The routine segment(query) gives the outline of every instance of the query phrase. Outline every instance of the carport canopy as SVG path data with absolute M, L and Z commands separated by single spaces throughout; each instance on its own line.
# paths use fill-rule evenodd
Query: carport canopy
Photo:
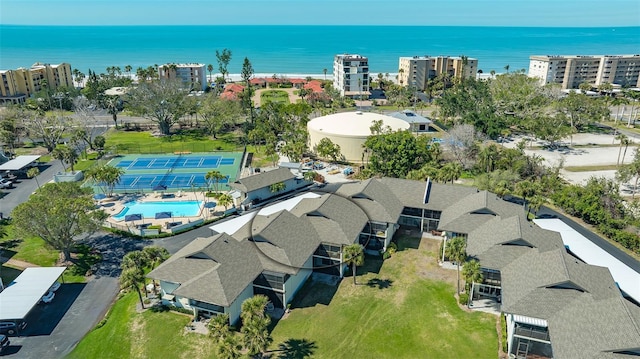
M 0 166 L 0 171 L 15 171 L 20 170 L 37 160 L 42 156 L 36 155 L 26 155 L 22 156 L 19 156 L 1 165 Z
M 0 293 L 0 321 L 5 320 L 23 320 L 37 303 L 40 301 L 41 297 L 47 293 L 49 289 L 57 280 L 62 274 L 66 268 L 64 267 L 35 267 L 26 269 Z

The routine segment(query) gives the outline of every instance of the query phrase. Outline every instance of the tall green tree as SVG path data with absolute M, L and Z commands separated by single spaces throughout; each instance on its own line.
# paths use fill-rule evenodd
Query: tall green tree
M 356 243 L 351 245 L 346 246 L 343 250 L 343 262 L 349 265 L 351 265 L 354 284 L 357 284 L 356 278 L 357 276 L 357 266 L 360 266 L 364 264 L 364 249 L 361 244 Z
M 37 177 L 40 173 L 38 167 L 31 167 L 27 172 L 27 177 L 32 178 L 34 178 L 36 181 L 38 189 L 40 188 L 40 185 L 37 179 Z
M 637 191 L 638 187 L 638 183 L 640 180 L 640 150 L 636 149 L 634 156 L 631 162 L 625 165 L 620 166 L 616 174 L 617 179 L 618 179 L 622 182 L 626 182 L 634 178 L 634 183 L 632 195 L 632 199 L 635 199 L 635 195 Z
M 385 132 L 369 136 L 364 144 L 369 154 L 368 165 L 372 173 L 387 176 L 399 178 L 404 178 L 409 171 L 420 168 L 424 165 L 432 161 L 432 147 L 428 146 L 429 140 L 426 136 L 414 136 L 410 131 L 399 131 L 393 132 L 385 131 Z
M 463 278 L 466 284 L 465 287 L 467 287 L 473 283 L 482 283 L 483 279 L 483 274 L 482 274 L 480 262 L 474 259 L 466 262 L 463 266 L 462 273 Z M 470 297 L 473 293 L 469 293 Z
M 447 257 L 451 260 L 456 262 L 457 272 L 457 293 L 460 293 L 460 264 L 464 262 L 467 258 L 466 247 L 466 241 L 464 237 L 457 236 L 450 240 L 448 245 L 446 249 Z
M 334 143 L 328 138 L 325 137 L 320 140 L 315 149 L 318 154 L 319 155 L 324 158 L 329 158 L 333 159 L 333 161 L 337 162 L 341 155 L 341 150 L 339 145 Z
M 198 112 L 205 125 L 207 132 L 215 138 L 221 133 L 231 129 L 233 125 L 237 123 L 241 116 L 242 109 L 238 101 L 221 98 L 212 93 L 204 95 Z
M 126 106 L 136 114 L 144 117 L 157 124 L 160 130 L 163 135 L 170 135 L 173 124 L 177 123 L 181 118 L 192 110 L 194 99 L 188 96 L 190 88 L 185 86 L 179 80 L 163 80 L 154 80 L 140 83 L 137 87 L 129 91 L 126 96 Z
M 225 48 L 221 51 L 216 50 L 216 58 L 218 65 L 219 72 L 221 73 L 222 77 L 225 81 L 228 74 L 228 66 L 232 58 L 232 53 L 229 49 Z
M 119 279 L 121 288 L 124 289 L 132 289 L 136 291 L 138 295 L 141 307 L 145 308 L 144 302 L 142 296 L 140 289 L 140 284 L 144 282 L 144 272 L 142 269 L 134 267 L 126 267 L 122 272 Z
M 13 222 L 20 233 L 41 237 L 50 246 L 63 252 L 65 261 L 72 261 L 71 253 L 77 241 L 88 237 L 99 229 L 107 216 L 104 211 L 95 209 L 91 189 L 82 187 L 76 182 L 48 183 L 29 197 L 27 201 L 17 206 L 12 212 Z
M 121 168 L 116 167 L 106 164 L 94 166 L 88 169 L 85 173 L 88 179 L 93 179 L 107 197 L 111 197 L 113 194 L 116 185 L 119 183 L 122 176 L 126 172 Z
M 52 152 L 52 157 L 61 161 L 63 167 L 66 171 L 65 163 L 69 165 L 72 172 L 74 171 L 74 166 L 78 158 L 78 154 L 75 149 L 69 146 L 65 145 L 58 145 Z
M 207 180 L 207 183 L 209 188 L 213 185 L 214 190 L 217 194 L 219 191 L 219 183 L 226 178 L 220 171 L 216 170 L 211 170 L 205 174 L 205 180 Z
M 245 88 L 241 96 L 241 101 L 244 109 L 249 112 L 251 123 L 254 119 L 254 110 L 252 100 L 253 91 L 250 82 L 251 78 L 253 77 L 254 71 L 253 67 L 249 59 L 245 56 L 243 63 L 241 73 L 241 78 L 245 84 Z
M 34 142 L 41 141 L 48 151 L 52 152 L 65 135 L 69 133 L 72 125 L 71 119 L 63 116 L 49 115 L 39 111 L 28 111 L 25 115 L 22 125 L 26 132 L 26 136 L 30 138 Z
M 233 200 L 232 196 L 227 193 L 222 193 L 218 198 L 218 204 L 223 206 L 225 207 L 225 211 L 227 210 L 228 206 L 233 204 Z
M 242 327 L 241 332 L 244 338 L 244 343 L 249 355 L 255 355 L 264 352 L 272 340 L 268 327 L 271 322 L 270 318 L 265 311 L 269 301 L 267 297 L 263 295 L 256 295 L 244 301 L 241 308 Z

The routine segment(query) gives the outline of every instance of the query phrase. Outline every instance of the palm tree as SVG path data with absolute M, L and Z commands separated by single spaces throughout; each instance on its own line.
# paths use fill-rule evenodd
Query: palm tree
M 283 191 L 286 189 L 286 184 L 283 182 L 278 182 L 278 183 L 271 184 L 269 188 L 272 193 L 275 193 Z
M 540 208 L 546 201 L 544 197 L 539 194 L 534 194 L 531 198 L 529 204 L 528 211 L 528 215 L 532 209 L 535 214 L 536 214 Z
M 269 300 L 265 295 L 256 295 L 244 301 L 241 306 L 241 315 L 243 326 L 241 330 L 244 336 L 244 340 L 245 346 L 248 351 L 249 355 L 254 355 L 264 351 L 272 341 L 268 328 L 271 321 L 270 317 L 266 315 L 265 310 Z
M 461 177 L 462 171 L 462 167 L 459 163 L 455 162 L 449 162 L 443 166 L 439 171 L 439 177 L 442 181 L 446 183 L 450 181 L 453 184 L 455 180 Z
M 486 173 L 492 172 L 494 168 L 494 164 L 497 156 L 498 156 L 498 150 L 496 144 L 490 144 L 490 145 L 483 147 L 478 154 L 479 165 L 484 169 L 486 169 Z
M 518 182 L 516 185 L 516 193 L 521 196 L 522 196 L 523 200 L 523 207 L 526 205 L 527 201 L 526 201 L 528 197 L 532 196 L 537 193 L 538 189 L 536 184 L 533 182 L 529 180 L 525 180 L 525 181 Z
M 614 118 L 614 125 L 616 125 L 618 120 L 621 119 L 620 115 L 621 105 L 623 105 L 625 109 L 628 103 L 629 105 L 629 101 L 627 98 L 618 96 L 619 97 L 615 97 L 611 103 L 612 106 L 616 106 L 617 108 L 616 116 Z M 623 113 L 624 115 L 624 110 Z
M 404 80 L 403 78 L 404 70 L 405 69 L 401 68 L 399 70 L 399 82 L 402 87 Z
M 209 82 L 213 81 L 212 80 L 212 72 L 214 68 L 212 64 L 208 64 L 207 66 L 207 70 L 209 73 Z
M 169 258 L 170 254 L 167 249 L 157 246 L 149 246 L 142 249 L 144 260 L 144 265 L 148 267 L 151 270 L 155 269 L 157 266 Z M 157 295 L 156 284 L 155 280 L 152 280 L 154 293 Z
M 40 173 L 39 169 L 36 167 L 31 167 L 27 172 L 27 176 L 30 178 L 34 178 L 36 181 L 38 188 L 40 188 L 39 181 L 38 183 L 37 177 Z
M 141 307 L 144 309 L 145 308 L 144 303 L 140 289 L 140 284 L 144 282 L 144 272 L 141 268 L 131 267 L 126 267 L 122 272 L 120 276 L 120 285 L 122 289 L 135 289 L 138 295 Z
M 364 248 L 359 244 L 357 243 L 344 247 L 343 254 L 343 262 L 352 266 L 352 270 L 354 285 L 357 284 L 356 279 L 357 270 L 357 266 L 360 266 L 364 264 Z
M 106 196 L 111 197 L 113 193 L 115 186 L 119 183 L 122 176 L 126 172 L 121 168 L 120 168 L 105 164 L 106 165 L 101 165 L 92 167 L 86 171 L 86 175 L 88 179 L 93 179 L 96 184 L 101 188 L 103 192 Z
M 510 65 L 508 64 L 504 66 L 504 70 L 505 69 L 507 73 L 509 73 Z
M 637 190 L 638 183 L 640 179 L 640 149 L 636 149 L 634 157 L 632 161 L 627 165 L 621 166 L 621 167 L 616 174 L 616 177 L 620 180 L 625 182 L 631 179 L 631 178 L 635 178 L 634 186 L 632 194 L 632 200 L 635 199 L 635 195 Z
M 465 288 L 470 285 L 474 283 L 482 283 L 483 279 L 483 276 L 480 263 L 475 259 L 467 262 L 463 265 L 462 274 L 466 284 Z M 469 293 L 470 298 L 474 293 Z
M 233 204 L 233 200 L 232 196 L 227 193 L 223 193 L 217 198 L 218 204 L 224 206 L 226 211 L 228 206 L 232 204 Z
M 218 314 L 209 321 L 208 327 L 210 331 L 210 335 L 214 338 L 217 344 L 224 340 L 228 336 L 233 334 L 230 332 L 229 323 L 229 314 Z
M 328 68 L 324 68 L 323 71 L 324 77 L 325 82 L 326 80 L 326 75 L 328 70 L 326 69 Z
M 628 140 L 628 137 L 624 134 L 621 133 L 616 136 L 615 135 L 615 139 L 620 141 L 619 154 L 618 152 L 617 165 L 621 164 L 620 163 L 620 157 L 622 152 L 622 148 L 624 144 L 625 141 Z
M 237 337 L 233 334 L 226 336 L 223 340 L 218 342 L 217 352 L 220 357 L 226 359 L 233 359 L 240 358 L 242 355 L 241 351 L 242 347 Z
M 309 181 L 314 181 L 317 174 L 316 172 L 312 171 L 307 171 L 309 172 L 305 172 L 303 176 L 304 180 Z
M 456 262 L 457 270 L 457 288 L 459 294 L 460 292 L 460 263 L 465 261 L 467 256 L 465 248 L 466 246 L 466 242 L 465 238 L 461 237 L 455 237 L 449 241 L 449 245 L 446 250 L 447 252 L 447 256 L 450 260 L 454 260 Z
M 216 194 L 219 190 L 219 182 L 227 178 L 221 172 L 216 170 L 213 170 L 208 172 L 205 174 L 205 178 L 207 181 L 210 189 L 211 185 L 212 184 L 213 184 Z
M 625 160 L 626 154 L 628 147 L 632 142 L 629 138 L 622 140 L 622 144 L 624 144 L 624 149 L 622 157 L 620 161 L 620 165 L 623 165 Z

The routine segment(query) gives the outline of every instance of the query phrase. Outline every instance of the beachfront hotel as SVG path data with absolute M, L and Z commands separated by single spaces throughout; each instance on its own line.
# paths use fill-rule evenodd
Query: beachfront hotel
M 605 83 L 609 83 L 623 87 L 640 87 L 640 55 L 603 55 L 585 56 L 577 55 L 573 56 L 549 55 L 540 56 L 535 55 L 530 57 L 530 63 L 528 75 L 539 79 L 542 85 L 553 83 L 561 84 L 562 89 L 577 89 L 581 83 L 588 83 L 595 87 Z
M 0 70 L 0 77 L 2 81 L 0 88 L 0 104 L 11 103 L 23 103 L 29 97 L 41 90 L 45 85 L 54 90 L 61 86 L 73 87 L 73 82 L 70 63 L 63 63 L 55 65 L 36 63 L 29 68 L 20 68 L 13 70 Z
M 186 64 L 165 64 L 158 67 L 158 71 L 160 79 L 179 79 L 184 83 L 190 84 L 194 89 L 205 90 L 207 86 L 206 71 L 206 64 L 188 63 Z
M 340 91 L 341 96 L 356 99 L 368 99 L 370 94 L 369 87 L 369 71 L 368 58 L 357 54 L 339 54 L 334 56 L 333 73 L 333 87 Z
M 399 68 L 398 81 L 400 85 L 411 86 L 423 91 L 425 90 L 428 82 L 442 74 L 448 74 L 453 78 L 463 78 L 474 77 L 477 70 L 478 60 L 474 58 L 462 57 L 434 56 L 426 56 L 399 57 Z

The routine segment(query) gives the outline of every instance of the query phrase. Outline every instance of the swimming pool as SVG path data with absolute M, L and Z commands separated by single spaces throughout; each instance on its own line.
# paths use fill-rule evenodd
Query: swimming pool
M 171 217 L 190 217 L 199 215 L 203 202 L 201 201 L 185 201 L 159 202 L 142 202 L 132 201 L 124 204 L 125 208 L 120 212 L 112 217 L 117 220 L 123 220 L 127 214 L 141 214 L 145 218 L 149 218 L 154 219 L 156 214 L 160 212 L 171 212 Z

